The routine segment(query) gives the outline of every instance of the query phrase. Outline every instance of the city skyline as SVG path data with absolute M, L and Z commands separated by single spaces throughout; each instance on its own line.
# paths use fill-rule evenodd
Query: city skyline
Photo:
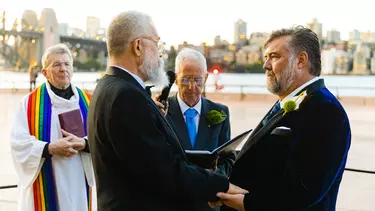
M 22 16 L 23 11 L 27 9 L 34 10 L 39 18 L 42 8 L 50 8 L 54 9 L 59 23 L 68 23 L 69 27 L 76 28 L 86 29 L 86 16 L 94 16 L 100 19 L 101 27 L 106 28 L 113 17 L 120 12 L 126 10 L 136 10 L 148 13 L 153 19 L 163 41 L 170 45 L 176 46 L 184 41 L 197 45 L 204 42 L 212 46 L 215 36 L 219 35 L 221 39 L 226 40 L 232 43 L 234 39 L 234 24 L 237 20 L 241 19 L 247 23 L 247 39 L 252 32 L 269 32 L 273 30 L 294 25 L 305 25 L 314 18 L 317 18 L 319 22 L 323 24 L 323 36 L 325 36 L 328 30 L 335 29 L 341 32 L 341 39 L 345 40 L 349 38 L 349 33 L 355 29 L 362 31 L 375 31 L 370 20 L 366 19 L 364 14 L 372 12 L 370 7 L 355 7 L 361 10 L 354 9 L 353 5 L 345 4 L 338 1 L 329 1 L 317 0 L 307 8 L 297 8 L 301 4 L 297 0 L 273 1 L 268 1 L 266 5 L 259 2 L 247 2 L 243 0 L 223 1 L 203 1 L 191 0 L 188 4 L 181 7 L 181 3 L 173 1 L 163 0 L 157 2 L 142 0 L 135 2 L 128 2 L 121 4 L 114 4 L 112 0 L 107 0 L 108 5 L 96 4 L 86 1 L 79 1 L 65 0 L 63 6 L 61 3 L 53 2 L 44 3 L 40 0 L 28 1 L 21 0 L 7 3 L 7 7 L 0 8 L 2 10 L 7 11 L 7 17 L 10 22 Z M 366 1 L 362 0 L 357 0 L 355 5 L 365 5 Z

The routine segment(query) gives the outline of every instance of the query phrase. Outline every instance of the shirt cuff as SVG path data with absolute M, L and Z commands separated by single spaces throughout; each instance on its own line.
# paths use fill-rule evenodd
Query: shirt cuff
M 49 143 L 45 144 L 45 145 L 43 149 L 42 157 L 44 158 L 48 158 L 53 157 L 51 156 L 53 155 L 49 154 L 48 149 Z
M 85 152 L 90 153 L 90 151 L 88 143 L 88 139 L 87 138 L 83 138 L 85 141 L 85 148 L 81 151 Z

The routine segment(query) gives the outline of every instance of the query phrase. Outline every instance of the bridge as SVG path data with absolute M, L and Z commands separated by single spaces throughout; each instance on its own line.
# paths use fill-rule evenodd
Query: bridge
M 2 58 L 4 62 L 0 66 L 11 67 L 15 67 L 18 69 L 27 68 L 31 65 L 36 65 L 41 66 L 41 58 L 45 50 L 52 45 L 59 43 L 65 43 L 71 50 L 75 59 L 79 59 L 79 55 L 84 52 L 90 58 L 96 59 L 100 56 L 103 57 L 102 61 L 106 61 L 107 55 L 106 39 L 97 37 L 93 39 L 75 36 L 60 35 L 58 32 L 57 20 L 55 24 L 48 23 L 48 21 L 43 25 L 36 26 L 35 24 L 30 24 L 23 17 L 21 21 L 15 20 L 11 29 L 6 29 L 6 12 L 4 11 L 1 17 L 0 40 L 0 63 Z

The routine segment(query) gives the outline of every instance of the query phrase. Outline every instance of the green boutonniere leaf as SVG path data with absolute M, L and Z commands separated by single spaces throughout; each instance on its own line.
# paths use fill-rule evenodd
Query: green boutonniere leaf
M 208 122 L 210 125 L 214 125 L 222 123 L 227 117 L 226 113 L 224 111 L 212 110 L 208 112 L 206 117 Z
M 284 108 L 283 106 L 284 111 L 283 115 L 287 114 L 286 113 L 294 111 L 296 109 L 296 105 L 297 106 L 295 101 L 290 100 L 286 102 L 285 101 Z

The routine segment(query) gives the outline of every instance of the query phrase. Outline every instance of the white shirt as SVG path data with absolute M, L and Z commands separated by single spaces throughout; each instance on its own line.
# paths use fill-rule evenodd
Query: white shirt
M 198 134 L 198 130 L 200 117 L 201 112 L 202 102 L 201 97 L 198 102 L 194 107 L 189 107 L 180 97 L 178 92 L 177 94 L 177 98 L 179 105 L 181 109 L 182 114 L 184 118 L 186 124 L 186 116 L 184 114 L 187 109 L 192 108 L 196 110 L 197 112 L 197 114 L 194 119 L 196 124 L 196 131 Z
M 280 103 L 281 108 L 283 108 L 285 102 L 289 100 L 294 99 L 292 98 L 296 96 L 295 95 L 308 86 L 316 81 L 320 79 L 322 79 L 322 77 L 314 77 L 314 78 L 302 85 L 296 89 L 284 98 Z
M 133 77 L 145 90 L 146 85 L 145 84 L 140 77 L 135 74 L 134 74 L 123 68 L 115 65 L 112 65 L 112 67 L 116 67 L 128 73 L 132 76 L 133 76 Z

